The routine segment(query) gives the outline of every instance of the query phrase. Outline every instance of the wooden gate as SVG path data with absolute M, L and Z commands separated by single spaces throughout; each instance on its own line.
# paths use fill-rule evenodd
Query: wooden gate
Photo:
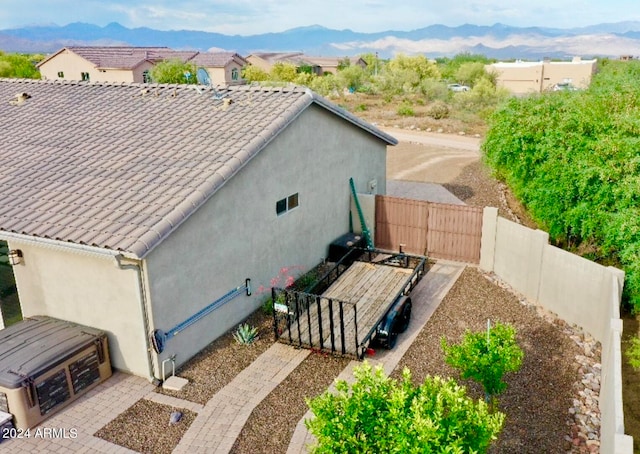
M 375 248 L 397 251 L 402 243 L 404 252 L 413 254 L 426 255 L 432 258 L 452 260 L 479 264 L 483 209 L 479 207 L 461 205 L 443 204 L 417 200 L 377 195 L 376 200 L 375 216 L 376 220 L 375 233 Z

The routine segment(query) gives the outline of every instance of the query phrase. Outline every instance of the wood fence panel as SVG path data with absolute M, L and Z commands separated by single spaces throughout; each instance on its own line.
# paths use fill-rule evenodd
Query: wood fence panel
M 427 229 L 429 210 L 429 203 L 424 201 L 377 195 L 376 200 L 376 217 L 375 244 L 377 248 L 394 251 L 398 251 L 400 244 L 404 244 L 404 251 L 411 254 L 425 255 L 427 248 Z
M 393 251 L 397 251 L 400 244 L 404 244 L 404 251 L 411 254 L 428 255 L 429 257 L 473 263 L 479 263 L 483 209 L 479 207 L 433 203 L 425 201 L 377 195 L 376 200 L 376 213 L 375 244 L 377 248 Z
M 464 262 L 479 263 L 483 209 L 479 207 L 430 203 L 429 222 L 427 232 L 428 253 L 430 257 Z

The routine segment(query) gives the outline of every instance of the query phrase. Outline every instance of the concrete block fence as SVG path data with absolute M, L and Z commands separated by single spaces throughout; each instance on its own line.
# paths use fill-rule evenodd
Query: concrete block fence
M 611 454 L 633 454 L 633 437 L 624 434 L 624 423 L 622 393 L 622 362 L 621 345 L 622 323 L 619 310 L 624 279 L 624 272 L 616 268 L 603 266 L 548 244 L 548 233 L 531 229 L 499 217 L 496 208 L 486 207 L 483 214 L 480 268 L 494 273 L 533 302 L 556 314 L 566 322 L 580 327 L 602 345 L 602 372 L 599 405 L 601 413 L 601 452 Z

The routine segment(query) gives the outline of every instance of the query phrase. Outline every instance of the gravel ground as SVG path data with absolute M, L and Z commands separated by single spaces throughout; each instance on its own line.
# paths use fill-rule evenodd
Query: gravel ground
M 144 399 L 141 399 L 114 420 L 98 431 L 95 435 L 111 442 L 138 452 L 147 454 L 170 454 L 195 418 L 197 414 L 185 409 L 179 409 L 183 416 L 177 424 L 170 424 L 170 416 L 174 408 Z
M 445 364 L 440 339 L 444 336 L 450 344 L 459 342 L 465 330 L 480 331 L 485 329 L 488 321 L 512 324 L 517 330 L 517 340 L 524 352 L 523 364 L 519 372 L 506 375 L 508 388 L 498 399 L 498 408 L 507 415 L 505 426 L 490 452 L 495 453 L 565 453 L 572 447 L 564 437 L 570 433 L 567 422 L 570 418 L 569 410 L 576 392 L 573 385 L 582 378 L 577 371 L 579 365 L 574 362 L 575 356 L 581 353 L 577 344 L 570 339 L 556 326 L 539 317 L 536 312 L 521 303 L 513 293 L 494 284 L 475 268 L 467 268 L 420 333 L 393 373 L 394 378 L 400 378 L 400 372 L 405 367 L 409 368 L 416 383 L 422 382 L 427 375 L 437 375 L 459 379 L 459 372 Z M 459 381 L 468 387 L 470 395 L 478 399 L 483 397 L 482 388 L 473 381 Z
M 179 392 L 157 388 L 157 392 L 204 405 L 221 389 L 231 381 L 241 371 L 248 366 L 261 354 L 273 344 L 272 317 L 265 314 L 261 307 L 244 322 L 258 328 L 258 339 L 250 345 L 243 345 L 236 342 L 231 331 L 216 340 L 177 371 L 176 375 L 188 379 L 189 383 Z
M 465 329 L 484 329 L 487 319 L 513 324 L 517 329 L 519 343 L 526 353 L 521 371 L 506 377 L 509 387 L 499 399 L 499 407 L 508 416 L 499 440 L 490 448 L 492 453 L 526 453 L 597 452 L 597 446 L 594 442 L 589 450 L 582 439 L 577 438 L 578 431 L 569 411 L 581 403 L 575 399 L 581 391 L 578 387 L 585 369 L 575 359 L 588 352 L 593 364 L 600 359 L 596 350 L 578 343 L 581 339 L 561 323 L 551 323 L 536 312 L 535 308 L 522 304 L 519 297 L 489 279 L 474 268 L 468 268 L 443 301 L 403 359 L 394 374 L 399 374 L 403 367 L 409 367 L 416 382 L 422 381 L 428 373 L 457 377 L 457 373 L 444 364 L 439 340 L 443 335 L 451 342 L 458 341 Z M 307 409 L 304 399 L 321 393 L 347 364 L 346 360 L 313 353 L 253 411 L 233 449 L 234 453 L 285 453 L 294 428 Z M 248 322 L 260 328 L 260 340 L 251 347 L 236 345 L 231 332 L 219 339 L 177 373 L 191 380 L 183 392 L 167 394 L 203 404 L 247 365 L 271 345 L 270 319 L 259 309 Z M 143 444 L 126 445 L 132 441 L 156 437 L 163 440 L 166 446 L 175 446 L 183 433 L 167 431 L 169 408 L 163 409 L 148 401 L 141 401 L 145 407 L 126 411 L 95 435 L 144 453 Z M 502 216 L 529 225 L 529 221 L 505 191 L 503 186 L 491 178 L 479 162 L 465 167 L 460 175 L 446 187 L 468 205 L 497 206 Z M 465 383 L 475 397 L 483 397 L 479 388 L 475 383 Z M 185 419 L 183 426 L 185 431 L 189 421 Z

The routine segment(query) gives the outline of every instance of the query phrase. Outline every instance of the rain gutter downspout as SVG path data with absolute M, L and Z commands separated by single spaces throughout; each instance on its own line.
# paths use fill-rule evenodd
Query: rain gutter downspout
M 118 268 L 124 270 L 135 270 L 136 272 L 139 290 L 144 328 L 145 347 L 147 355 L 147 363 L 150 377 L 152 378 L 152 383 L 157 385 L 160 384 L 160 380 L 155 376 L 155 368 L 153 362 L 153 357 L 151 352 L 150 337 L 152 331 L 150 327 L 148 312 L 148 303 L 143 278 L 142 260 L 136 259 L 132 259 L 125 257 L 121 254 L 114 255 Z M 125 259 L 134 263 L 122 263 Z

